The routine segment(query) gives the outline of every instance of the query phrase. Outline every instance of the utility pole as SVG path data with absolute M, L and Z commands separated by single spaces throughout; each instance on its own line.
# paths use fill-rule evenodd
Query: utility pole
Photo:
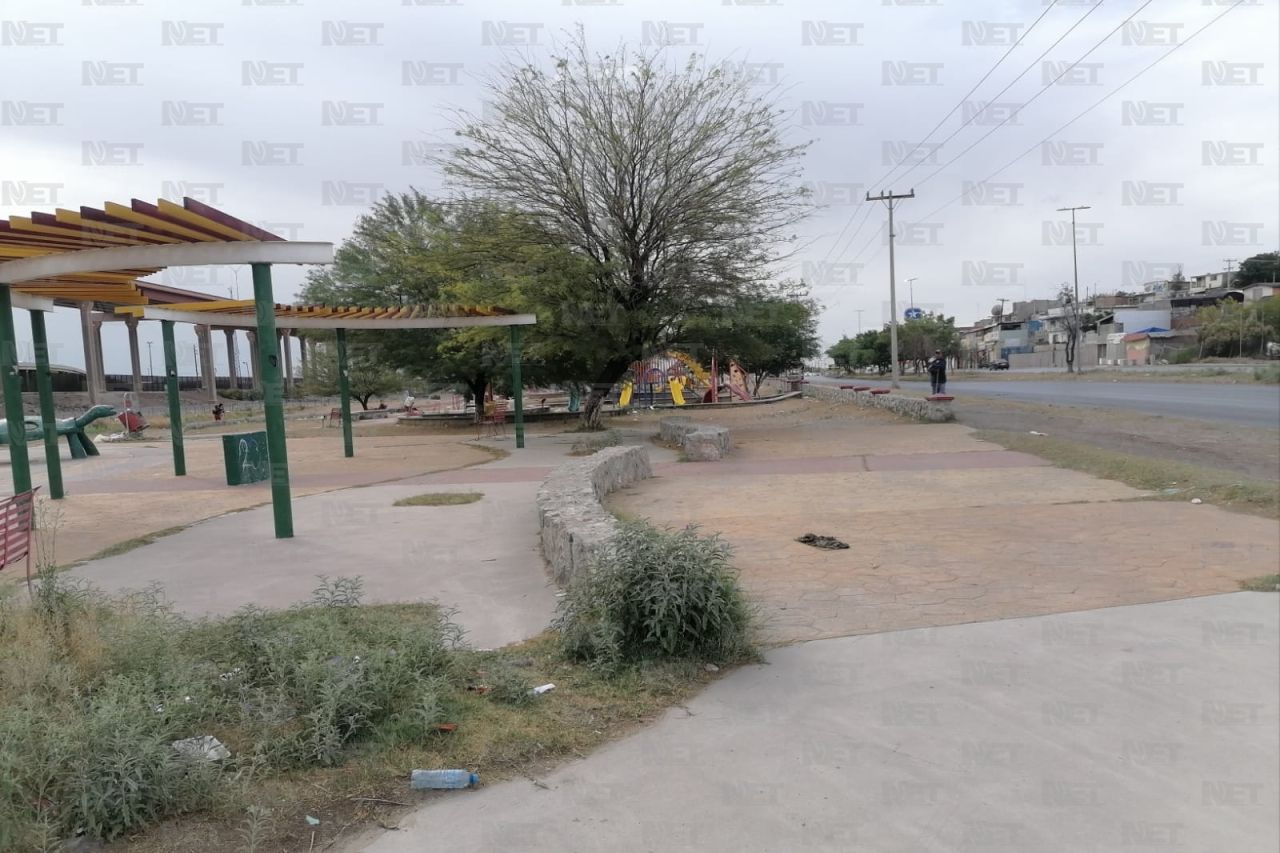
M 148 349 L 148 368 L 149 378 L 154 378 L 154 367 L 152 349 L 153 341 L 150 340 L 146 341 Z
M 864 309 L 854 309 L 857 316 L 857 329 L 859 336 L 862 332 L 862 325 L 861 316 Z
M 914 308 L 913 283 L 918 277 L 912 277 L 907 279 L 907 281 L 909 288 L 909 308 Z
M 900 387 L 899 380 L 900 371 L 898 341 L 898 322 L 896 300 L 895 260 L 893 219 L 894 201 L 900 199 L 915 198 L 913 189 L 906 194 L 893 194 L 891 190 L 873 197 L 867 192 L 865 201 L 886 201 L 888 213 L 889 261 L 891 316 L 890 330 L 891 342 L 891 386 L 896 389 Z
M 1224 281 L 1224 287 L 1230 288 L 1232 275 L 1232 266 L 1238 262 L 1238 259 L 1224 259 L 1224 263 L 1226 264 L 1226 275 Z
M 1073 261 L 1073 304 L 1072 308 L 1075 318 L 1074 342 L 1072 348 L 1073 357 L 1068 363 L 1068 372 L 1072 372 L 1080 360 L 1081 353 L 1082 331 L 1080 317 L 1080 305 L 1078 281 L 1078 271 L 1076 231 L 1076 211 L 1090 209 L 1090 206 L 1077 206 L 1056 209 L 1060 212 L 1071 212 Z

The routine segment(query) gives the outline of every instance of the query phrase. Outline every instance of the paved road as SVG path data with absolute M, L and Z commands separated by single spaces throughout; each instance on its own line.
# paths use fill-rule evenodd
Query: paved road
M 440 794 L 399 822 L 398 831 L 372 830 L 338 848 L 345 853 L 417 853 L 425 850 L 476 851 L 765 853 L 769 851 L 1034 851 L 1044 853 L 1162 849 L 1254 852 L 1280 850 L 1280 812 L 1277 808 L 1277 692 L 1280 688 L 1275 595 L 1235 593 L 1171 602 L 812 642 L 771 651 L 766 665 L 737 670 L 649 728 L 541 777 L 540 787 L 523 780 Z
M 1280 429 L 1280 385 L 1235 385 L 1206 383 L 1103 381 L 1027 380 L 996 381 L 958 379 L 948 383 L 947 392 L 957 395 L 980 395 L 1019 401 L 1126 409 L 1151 414 Z M 809 381 L 824 384 L 848 384 L 854 380 L 814 376 Z M 868 381 L 866 384 L 887 386 L 888 382 Z M 907 390 L 922 387 L 913 382 L 906 385 Z

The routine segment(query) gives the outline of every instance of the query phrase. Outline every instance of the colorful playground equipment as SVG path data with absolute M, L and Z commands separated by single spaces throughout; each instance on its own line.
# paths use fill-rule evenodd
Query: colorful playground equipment
M 752 399 L 748 389 L 747 374 L 737 362 L 731 359 L 727 365 L 727 380 L 721 381 L 720 367 L 713 356 L 710 372 L 706 370 L 686 353 L 670 351 L 633 363 L 629 377 L 621 386 L 618 401 L 619 409 L 631 406 L 638 392 L 648 394 L 650 400 L 656 399 L 655 391 L 660 388 L 670 394 L 671 402 L 677 406 L 687 405 L 691 397 L 704 403 L 719 402 L 726 393 L 733 397 L 747 402 Z
M 96 405 L 81 415 L 73 418 L 57 419 L 56 424 L 56 433 L 60 436 L 65 436 L 73 459 L 81 459 L 101 454 L 85 431 L 86 427 L 95 420 L 117 416 L 114 406 Z M 24 432 L 28 443 L 38 442 L 42 439 L 44 428 L 42 418 L 33 415 L 24 417 Z M 8 420 L 0 420 L 0 445 L 8 445 L 10 426 Z

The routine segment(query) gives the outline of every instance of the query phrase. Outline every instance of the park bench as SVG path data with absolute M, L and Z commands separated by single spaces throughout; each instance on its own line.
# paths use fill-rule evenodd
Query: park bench
M 30 589 L 31 577 L 31 564 L 34 521 L 34 500 L 37 487 L 0 501 L 0 570 L 25 558 L 27 584 Z

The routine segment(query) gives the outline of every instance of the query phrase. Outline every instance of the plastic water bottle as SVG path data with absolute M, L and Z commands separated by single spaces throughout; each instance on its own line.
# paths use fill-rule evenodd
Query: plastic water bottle
M 411 788 L 419 790 L 432 789 L 463 789 L 479 784 L 479 775 L 462 769 L 427 770 L 416 769 L 411 772 Z

